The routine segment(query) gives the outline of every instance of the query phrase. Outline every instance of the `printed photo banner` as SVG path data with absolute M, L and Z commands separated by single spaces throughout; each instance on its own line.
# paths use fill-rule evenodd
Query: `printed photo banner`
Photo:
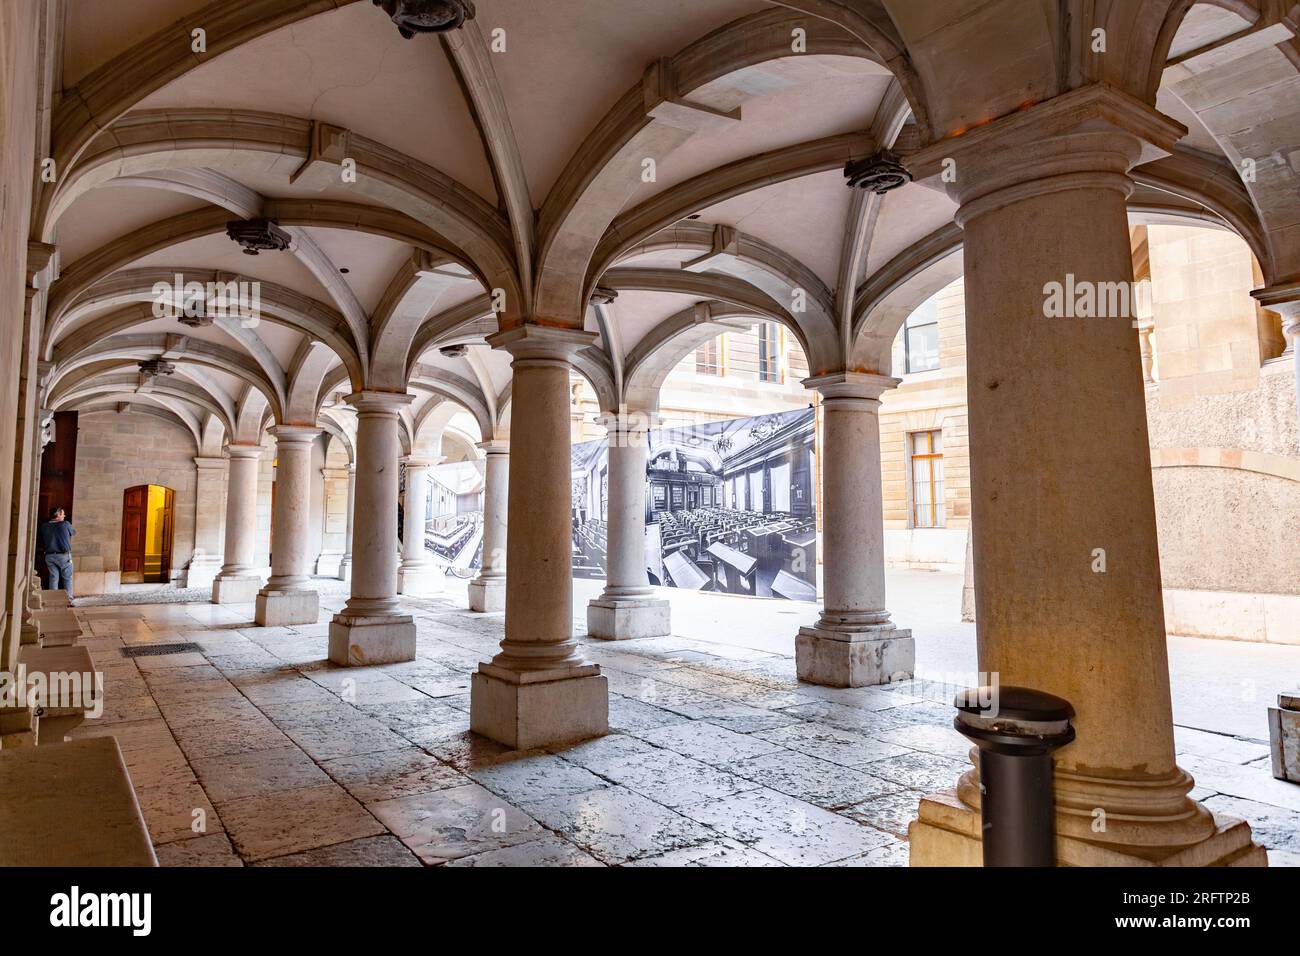
M 651 583 L 664 586 L 798 600 L 816 601 L 815 418 L 812 408 L 650 432 L 645 495 L 646 522 L 645 561 Z M 605 440 L 576 444 L 572 451 L 573 570 L 575 577 L 604 578 L 606 566 L 608 502 L 608 452 Z

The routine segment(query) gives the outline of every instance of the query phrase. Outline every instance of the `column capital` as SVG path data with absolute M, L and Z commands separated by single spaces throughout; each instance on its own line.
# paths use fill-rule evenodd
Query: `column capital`
M 322 433 L 320 428 L 296 425 L 277 425 L 270 429 L 270 433 L 276 438 L 278 445 L 289 444 L 305 444 L 315 440 Z
M 260 444 L 234 443 L 230 443 L 225 448 L 228 457 L 232 459 L 252 459 L 259 458 L 264 450 Z
M 1115 189 L 1127 196 L 1134 187 L 1127 174 L 1134 166 L 1170 155 L 1176 143 L 1187 134 L 1187 128 L 1138 99 L 1099 82 L 1066 93 L 974 129 L 957 131 L 903 160 L 916 180 L 941 176 L 950 196 L 962 206 L 957 215 L 958 224 L 1015 202 L 1058 191 L 1086 187 Z
M 400 460 L 409 468 L 430 468 L 447 461 L 446 456 L 419 457 L 421 456 L 405 456 Z
M 901 383 L 901 379 L 872 373 L 850 372 L 838 372 L 811 377 L 801 381 L 805 388 L 816 390 L 821 394 L 824 403 L 870 403 L 871 407 L 878 406 L 880 397 L 884 392 L 895 388 Z
M 1270 286 L 1252 291 L 1251 295 L 1262 307 L 1279 313 L 1282 317 L 1283 333 L 1289 338 L 1300 336 L 1300 278 L 1287 282 L 1277 283 Z
M 578 351 L 593 344 L 598 337 L 596 333 L 570 328 L 561 328 L 532 324 L 526 324 L 487 336 L 486 341 L 493 349 L 502 349 L 510 353 L 515 361 L 511 364 L 562 364 L 568 367 Z
M 483 451 L 485 457 L 494 456 L 505 456 L 509 454 L 510 444 L 508 440 L 502 439 L 493 439 L 486 441 L 475 444 L 477 448 Z
M 355 408 L 358 414 L 375 414 L 396 416 L 400 409 L 409 405 L 414 401 L 415 396 L 408 393 L 364 390 L 344 396 L 343 401 Z

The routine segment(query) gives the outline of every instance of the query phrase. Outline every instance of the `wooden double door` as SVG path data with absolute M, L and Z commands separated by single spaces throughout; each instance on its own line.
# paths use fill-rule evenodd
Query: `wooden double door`
M 140 485 L 124 490 L 120 566 L 122 583 L 167 583 L 170 579 L 174 531 L 174 492 L 169 488 L 153 485 Z

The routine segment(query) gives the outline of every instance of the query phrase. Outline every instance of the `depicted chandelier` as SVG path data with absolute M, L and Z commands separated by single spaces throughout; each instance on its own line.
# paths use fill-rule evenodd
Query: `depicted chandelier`
M 290 235 L 278 226 L 275 220 L 257 218 L 253 219 L 231 221 L 226 224 L 227 235 L 243 248 L 244 254 L 255 256 L 264 251 L 283 251 L 289 248 L 291 241 Z
M 885 149 L 867 158 L 846 163 L 844 171 L 849 187 L 865 189 L 878 195 L 901 187 L 911 182 L 913 177 L 892 151 Z
M 409 39 L 418 33 L 440 33 L 461 28 L 467 19 L 474 19 L 475 9 L 471 0 L 373 0 L 374 5 L 382 7 L 396 25 L 402 37 Z
M 726 456 L 734 446 L 734 441 L 729 435 L 723 434 L 714 441 L 714 450 L 721 456 Z

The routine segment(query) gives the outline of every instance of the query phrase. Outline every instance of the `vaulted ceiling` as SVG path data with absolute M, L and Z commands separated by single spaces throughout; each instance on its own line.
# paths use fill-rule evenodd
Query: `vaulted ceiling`
M 509 357 L 483 343 L 486 334 L 528 319 L 599 332 L 579 363 L 604 405 L 653 402 L 663 375 L 695 345 L 726 328 L 769 318 L 792 329 L 815 372 L 850 366 L 888 371 L 889 342 L 910 310 L 962 271 L 954 204 L 935 182 L 913 182 L 881 195 L 847 185 L 843 167 L 890 146 L 900 155 L 1087 83 L 1104 82 L 1155 105 L 1190 130 L 1173 155 L 1138 168 L 1134 221 L 1190 218 L 1237 231 L 1249 242 L 1269 284 L 1300 278 L 1300 7 L 1285 0 L 686 0 L 477 0 L 475 17 L 453 32 L 404 39 L 382 9 L 360 0 L 52 0 L 47 28 L 49 151 L 58 175 L 41 189 L 33 238 L 56 249 L 42 340 L 47 406 L 80 408 L 126 401 L 180 417 L 201 442 L 257 441 L 268 421 L 326 425 L 345 439 L 351 423 L 337 396 L 365 388 L 416 391 L 403 434 L 409 450 L 433 453 L 450 422 L 477 441 L 508 431 Z M 259 281 L 260 320 L 223 319 L 195 328 L 157 313 L 158 283 Z M 247 256 L 225 233 L 229 220 L 271 218 L 287 233 L 288 249 Z M 144 375 L 138 363 L 163 358 L 173 374 Z

